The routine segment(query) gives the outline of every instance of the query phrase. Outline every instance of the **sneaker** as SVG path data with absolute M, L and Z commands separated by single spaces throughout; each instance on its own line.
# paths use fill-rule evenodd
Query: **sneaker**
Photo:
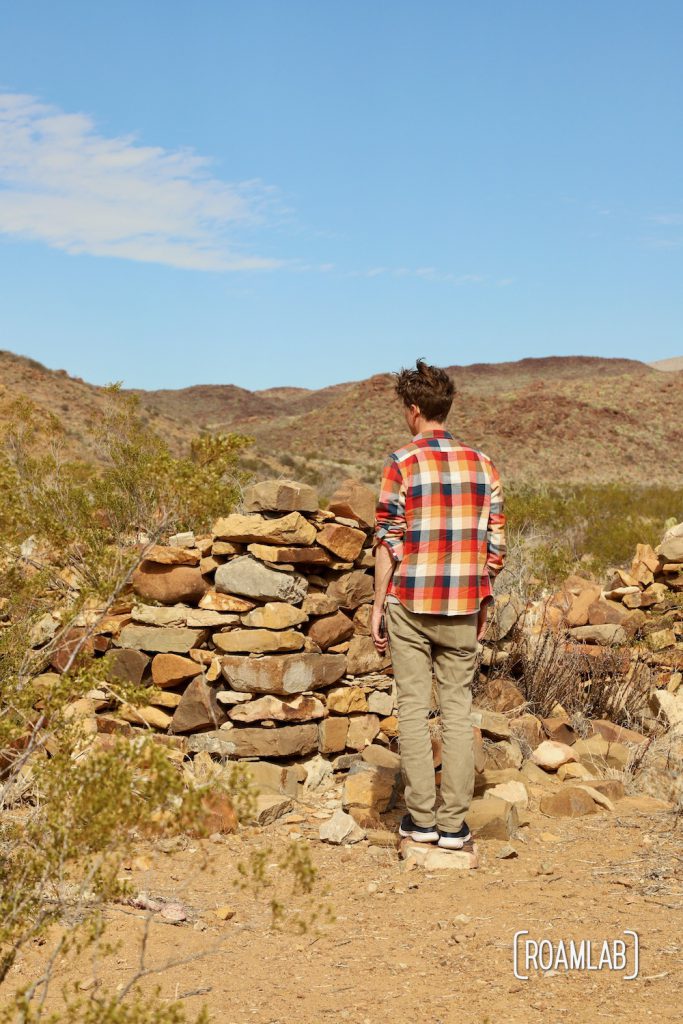
M 418 842 L 436 842 L 439 838 L 439 833 L 435 825 L 428 827 L 415 824 L 410 814 L 405 814 L 402 819 L 399 826 L 399 836 L 406 838 L 410 838 Z
M 461 827 L 457 832 L 445 831 L 439 828 L 438 846 L 444 849 L 455 850 L 462 849 L 465 843 L 469 841 L 472 837 L 466 822 L 464 820 Z

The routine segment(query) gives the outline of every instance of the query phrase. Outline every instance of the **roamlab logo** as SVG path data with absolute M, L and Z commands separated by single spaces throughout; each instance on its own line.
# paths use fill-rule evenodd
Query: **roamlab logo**
M 565 971 L 609 971 L 623 974 L 623 980 L 634 980 L 639 974 L 639 936 L 634 930 L 624 930 L 622 938 L 596 941 L 590 940 L 568 941 L 530 938 L 528 929 L 515 932 L 513 943 L 513 968 L 515 977 L 521 980 L 528 980 L 532 971 L 541 973 Z

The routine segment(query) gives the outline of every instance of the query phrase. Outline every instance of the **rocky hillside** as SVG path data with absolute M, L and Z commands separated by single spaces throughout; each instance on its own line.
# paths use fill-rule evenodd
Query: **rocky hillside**
M 609 481 L 668 482 L 683 472 L 683 427 L 679 413 L 683 396 L 683 371 L 626 359 L 571 356 L 522 359 L 515 362 L 450 366 L 458 391 L 448 426 L 456 436 L 493 456 L 507 482 L 560 480 L 566 482 Z M 249 459 L 258 476 L 293 475 L 317 484 L 323 496 L 331 492 L 339 480 L 352 474 L 374 484 L 385 454 L 408 438 L 393 393 L 390 373 L 316 390 L 287 386 L 252 392 L 229 384 L 213 383 L 176 390 L 137 391 L 146 417 L 180 451 L 199 429 L 244 432 L 256 440 Z M 88 434 L 107 398 L 102 389 L 8 352 L 0 352 L 0 416 L 8 398 L 22 393 L 59 415 L 66 425 L 71 455 L 95 458 Z

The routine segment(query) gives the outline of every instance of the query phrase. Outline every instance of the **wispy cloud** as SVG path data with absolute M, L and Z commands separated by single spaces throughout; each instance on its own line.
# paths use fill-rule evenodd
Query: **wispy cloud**
M 487 281 L 484 276 L 477 274 L 458 274 L 439 270 L 433 267 L 396 267 L 376 266 L 365 270 L 351 271 L 347 276 L 371 278 L 386 276 L 397 278 L 414 277 L 430 281 L 450 283 L 456 285 L 479 284 Z
M 189 149 L 172 150 L 142 145 L 132 136 L 108 137 L 98 132 L 92 119 L 83 113 L 70 114 L 27 95 L 0 92 L 0 233 L 39 241 L 72 254 L 84 253 L 207 271 L 261 270 L 282 265 L 280 261 L 244 252 L 236 233 L 259 222 L 275 191 L 258 182 L 228 183 L 210 175 L 209 162 Z

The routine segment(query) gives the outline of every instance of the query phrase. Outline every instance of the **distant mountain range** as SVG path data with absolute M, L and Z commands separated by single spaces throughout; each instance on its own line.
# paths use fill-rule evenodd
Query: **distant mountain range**
M 651 363 L 628 359 L 579 356 L 553 356 L 502 363 L 480 363 L 448 367 L 458 389 L 447 427 L 462 441 L 488 453 L 499 467 L 504 480 L 540 484 L 587 481 L 683 482 L 683 357 Z M 324 497 L 342 477 L 354 475 L 376 484 L 385 455 L 409 439 L 394 395 L 391 373 L 314 390 L 290 386 L 251 391 L 229 384 L 204 384 L 176 390 L 137 390 L 144 416 L 178 453 L 199 430 L 245 433 L 255 439 L 246 456 L 247 465 L 258 475 L 288 475 L 316 483 Z M 55 413 L 65 423 L 68 455 L 92 461 L 98 458 L 90 433 L 107 400 L 102 388 L 8 351 L 0 351 L 0 425 L 9 399 L 23 393 L 41 408 Z

